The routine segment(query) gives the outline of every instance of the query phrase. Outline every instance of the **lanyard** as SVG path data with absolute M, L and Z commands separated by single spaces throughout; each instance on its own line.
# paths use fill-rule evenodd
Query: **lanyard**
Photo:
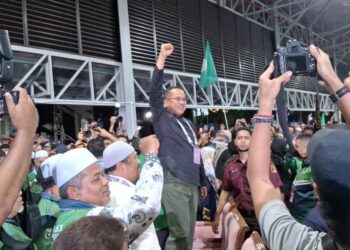
M 197 143 L 197 140 L 194 132 L 191 126 L 187 120 L 183 118 L 182 119 L 186 122 L 192 133 L 194 140 L 194 144 L 193 142 L 189 135 L 188 134 L 187 130 L 186 130 L 181 122 L 176 118 L 176 120 L 180 126 L 184 133 L 189 143 L 194 147 L 196 147 Z

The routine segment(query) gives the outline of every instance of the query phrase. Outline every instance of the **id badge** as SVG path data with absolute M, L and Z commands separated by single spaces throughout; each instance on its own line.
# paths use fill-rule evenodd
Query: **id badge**
M 196 147 L 194 147 L 193 150 L 194 155 L 193 160 L 194 158 L 194 164 L 198 165 L 199 167 L 200 163 L 200 156 L 201 158 L 200 152 L 200 148 Z

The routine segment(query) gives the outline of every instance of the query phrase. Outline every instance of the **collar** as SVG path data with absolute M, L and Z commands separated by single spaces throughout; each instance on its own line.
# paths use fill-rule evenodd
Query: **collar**
M 164 107 L 164 109 L 169 115 L 174 117 L 175 118 L 182 118 L 183 116 L 183 114 L 179 116 L 176 116 L 175 114 L 168 110 L 168 108 Z
M 7 223 L 13 225 L 18 226 L 15 220 L 11 219 L 5 219 L 5 223 Z
M 126 179 L 122 177 L 118 176 L 108 175 L 108 178 L 110 182 L 114 182 L 119 183 L 130 188 L 130 187 L 134 187 L 135 185 L 133 183 Z
M 58 203 L 59 203 L 60 199 L 54 196 L 47 192 L 42 192 L 41 195 L 42 198 L 45 199 Z
M 82 209 L 93 208 L 97 206 L 88 203 L 76 200 L 67 199 L 63 199 L 59 201 L 59 206 L 62 211 L 68 211 L 74 209 Z
M 235 163 L 241 163 L 241 164 L 246 166 L 248 161 L 248 159 L 244 164 L 240 159 L 238 154 L 234 160 Z

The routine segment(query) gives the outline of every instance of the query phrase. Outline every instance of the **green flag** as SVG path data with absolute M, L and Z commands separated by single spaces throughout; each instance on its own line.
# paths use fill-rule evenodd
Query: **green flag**
M 321 127 L 324 128 L 326 126 L 325 115 L 322 111 L 322 113 L 320 121 Z
M 214 63 L 210 48 L 209 42 L 207 41 L 205 50 L 203 62 L 201 72 L 200 81 L 199 86 L 202 88 L 208 87 L 210 85 L 218 81 L 218 79 Z

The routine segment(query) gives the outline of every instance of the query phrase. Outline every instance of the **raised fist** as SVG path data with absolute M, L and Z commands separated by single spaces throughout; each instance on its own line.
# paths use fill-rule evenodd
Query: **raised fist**
M 174 46 L 170 43 L 164 43 L 166 44 L 162 44 L 161 47 L 160 51 L 160 55 L 166 57 L 172 54 L 173 50 L 174 50 Z
M 110 122 L 111 124 L 115 124 L 117 120 L 117 117 L 115 116 L 111 116 L 110 118 Z
M 139 147 L 142 154 L 151 153 L 153 153 L 157 154 L 159 149 L 159 141 L 155 135 L 151 135 L 144 138 L 140 141 L 140 143 Z

